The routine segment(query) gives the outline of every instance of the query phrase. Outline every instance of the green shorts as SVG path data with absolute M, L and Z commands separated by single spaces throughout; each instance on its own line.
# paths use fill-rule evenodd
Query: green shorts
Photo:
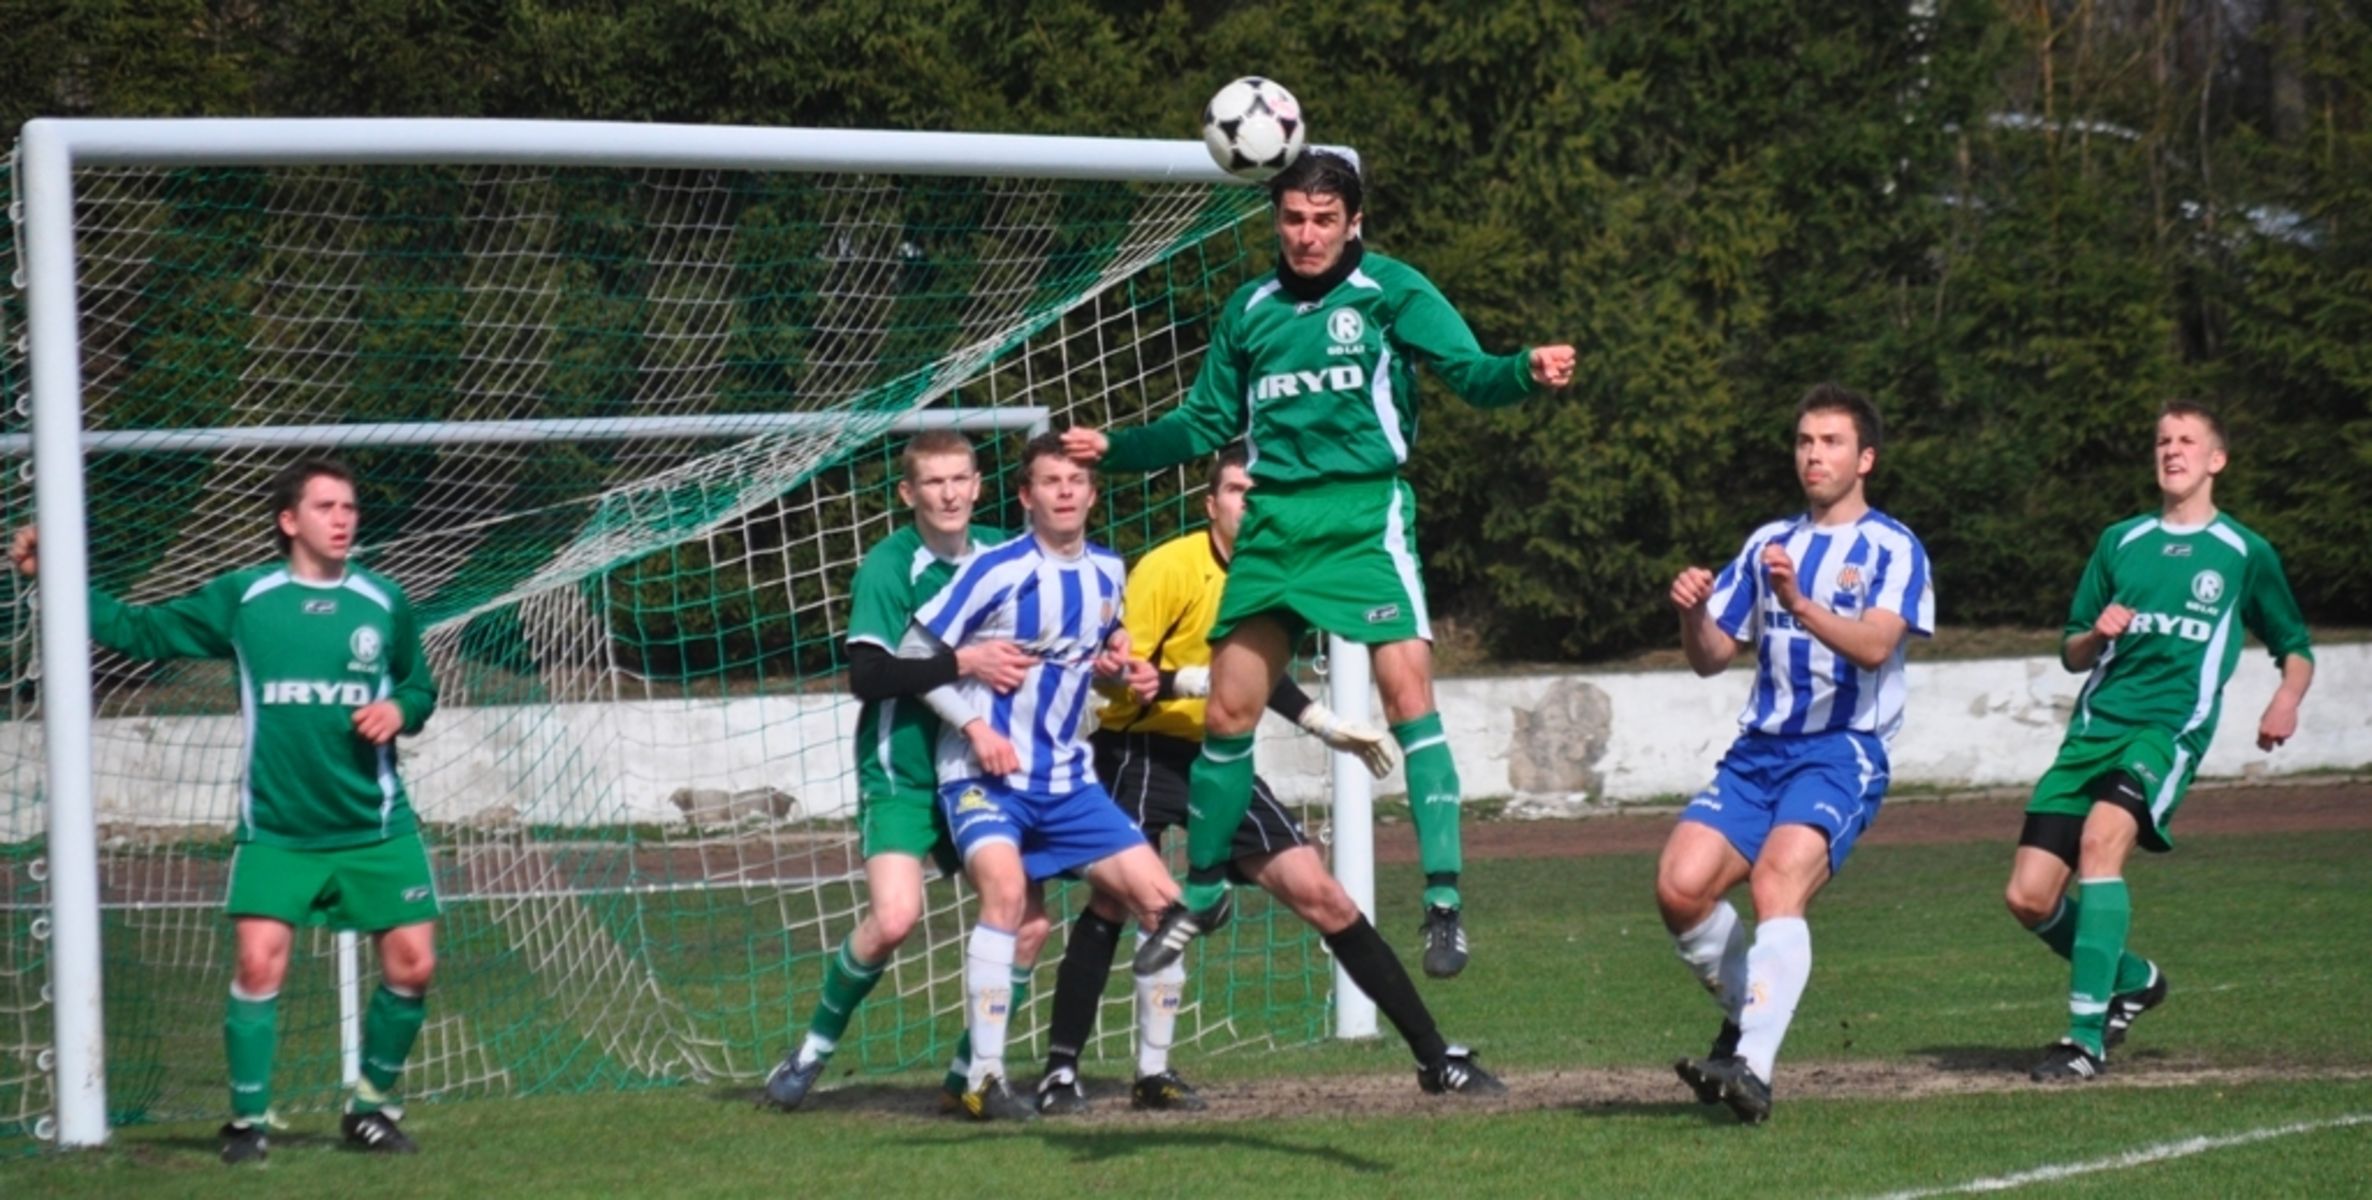
M 1370 645 L 1432 637 L 1415 543 L 1416 504 L 1412 488 L 1396 477 L 1319 484 L 1290 488 L 1263 486 L 1253 489 L 1228 571 L 1220 612 L 1208 638 L 1215 642 L 1247 618 L 1265 615 L 1284 620 L 1295 639 L 1310 626 Z
M 233 917 L 268 917 L 294 926 L 312 924 L 375 933 L 432 920 L 441 912 L 431 867 L 421 836 L 415 831 L 376 844 L 327 850 L 306 850 L 253 842 L 239 844 L 233 857 L 225 914 Z
M 935 863 L 946 877 L 956 877 L 962 870 L 937 799 L 933 792 L 902 790 L 884 795 L 860 796 L 861 853 L 867 859 L 892 852 Z
M 2080 819 L 2088 816 L 2095 799 L 2095 784 L 2113 771 L 2128 774 L 2142 791 L 2150 819 L 2142 824 L 2138 841 L 2147 851 L 2164 852 L 2173 848 L 2168 829 L 2197 770 L 2196 758 L 2178 747 L 2169 731 L 2147 727 L 2106 736 L 2068 735 L 2054 762 L 2036 784 L 2027 812 L 2069 815 Z

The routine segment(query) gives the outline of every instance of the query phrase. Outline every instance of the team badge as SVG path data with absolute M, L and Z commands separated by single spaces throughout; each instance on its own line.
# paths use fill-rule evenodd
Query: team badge
M 1329 334 L 1335 342 L 1343 344 L 1358 343 L 1364 336 L 1364 320 L 1356 310 L 1348 308 L 1338 308 L 1328 315 L 1327 324 Z
M 350 637 L 350 649 L 355 660 L 350 669 L 366 670 L 375 669 L 382 650 L 381 638 L 376 630 L 368 625 L 355 629 Z
M 957 812 L 995 811 L 995 807 L 988 799 L 984 790 L 976 785 L 965 789 L 958 797 L 956 807 Z
M 2224 582 L 2220 574 L 2213 570 L 2203 570 L 2194 576 L 2191 585 L 2191 592 L 2194 599 L 2203 604 L 2214 604 L 2219 600 L 2224 589 Z
M 1861 574 L 1857 565 L 1847 565 L 1840 570 L 1837 577 L 1837 584 L 1840 588 L 1850 590 L 1859 589 L 1861 582 Z

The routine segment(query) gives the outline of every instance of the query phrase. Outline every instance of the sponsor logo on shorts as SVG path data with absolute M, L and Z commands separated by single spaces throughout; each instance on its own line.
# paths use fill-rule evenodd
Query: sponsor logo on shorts
M 1833 820 L 1840 824 L 1844 823 L 1844 818 L 1839 810 L 1824 802 L 1814 804 L 1815 810 L 1825 814 Z
M 2211 569 L 2202 571 L 2195 575 L 2191 585 L 2192 596 L 2200 603 L 2211 605 L 2220 600 L 2224 590 L 2224 581 L 2221 574 Z
M 338 610 L 338 605 L 336 599 L 308 599 L 303 602 L 301 611 L 305 615 L 335 615 Z
M 1397 604 L 1388 604 L 1372 608 L 1365 613 L 1365 621 L 1370 624 L 1379 624 L 1397 620 L 1401 615 L 1401 607 Z
M 1720 788 L 1718 783 L 1707 787 L 1694 796 L 1685 807 L 1694 808 L 1700 807 L 1715 812 L 1722 811 L 1722 805 L 1719 800 Z
M 405 889 L 402 895 L 404 902 L 411 903 L 427 899 L 432 889 L 427 885 L 420 885 Z
M 996 805 L 989 800 L 984 790 L 976 785 L 965 789 L 958 797 L 955 808 L 959 814 L 970 813 L 995 813 L 999 811 Z

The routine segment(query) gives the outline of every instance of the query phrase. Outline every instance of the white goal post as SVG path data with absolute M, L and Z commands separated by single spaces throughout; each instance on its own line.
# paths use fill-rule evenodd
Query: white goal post
M 101 1146 L 109 1134 L 101 996 L 101 894 L 93 780 L 93 678 L 88 611 L 78 602 L 89 580 L 85 451 L 179 451 L 217 446 L 330 445 L 357 438 L 374 445 L 645 436 L 653 429 L 570 420 L 186 429 L 84 434 L 75 171 L 95 167 L 434 166 L 455 164 L 870 173 L 1228 184 L 1199 142 L 1031 136 L 462 119 L 42 119 L 23 126 L 17 164 L 32 434 L 0 440 L 0 460 L 30 455 L 41 552 L 40 657 L 47 806 L 47 876 L 56 1142 L 65 1146 Z M 1374 913 L 1370 781 L 1355 759 L 1335 755 L 1332 790 L 1335 870 L 1363 911 Z M 1329 702 L 1346 720 L 1365 721 L 1371 712 L 1365 647 L 1336 638 L 1330 646 Z M 1373 1035 L 1375 1009 L 1334 970 L 1336 1036 Z M 669 427 L 671 437 L 744 436 L 765 431 L 763 418 L 719 417 L 715 428 Z

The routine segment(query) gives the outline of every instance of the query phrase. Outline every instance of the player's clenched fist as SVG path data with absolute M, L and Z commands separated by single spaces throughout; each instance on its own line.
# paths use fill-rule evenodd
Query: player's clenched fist
M 1782 545 L 1775 541 L 1765 544 L 1762 560 L 1772 594 L 1783 611 L 1795 613 L 1799 600 L 1795 563 Z
M 1705 568 L 1692 566 L 1683 570 L 1675 579 L 1670 590 L 1670 600 L 1674 607 L 1684 613 L 1697 610 L 1707 603 L 1714 589 L 1715 576 Z
M 1074 426 L 1061 434 L 1064 453 L 1079 463 L 1092 464 L 1101 459 L 1109 450 L 1109 438 L 1095 428 Z
M 9 557 L 16 570 L 29 577 L 37 573 L 37 546 L 38 536 L 36 527 L 28 525 L 17 530 L 12 538 L 9 553 Z
M 2135 616 L 2135 610 L 2120 604 L 2112 603 L 2105 607 L 2094 623 L 2093 632 L 2104 638 L 2113 640 L 2121 636 L 2130 626 Z
M 1531 376 L 1536 383 L 1551 388 L 1563 388 L 1571 382 L 1577 358 L 1575 350 L 1571 345 L 1553 345 L 1535 348 L 1530 352 L 1529 361 Z

